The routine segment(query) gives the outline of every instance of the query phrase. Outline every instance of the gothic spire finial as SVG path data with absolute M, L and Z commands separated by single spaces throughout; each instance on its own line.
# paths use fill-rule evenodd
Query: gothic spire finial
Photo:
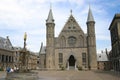
M 48 23 L 54 23 L 53 15 L 52 11 L 52 7 L 50 3 L 50 9 L 48 17 L 46 21 Z
M 90 8 L 90 2 L 89 4 L 89 10 Z
M 90 7 L 90 3 L 89 5 L 89 10 L 88 15 L 87 22 L 94 21 L 94 18 L 92 14 L 91 8 Z
M 72 16 L 72 8 L 70 11 L 70 12 Z
M 41 48 L 40 46 L 39 56 L 43 47 L 43 42 L 41 42 Z
M 50 9 L 52 9 L 52 3 L 50 3 Z

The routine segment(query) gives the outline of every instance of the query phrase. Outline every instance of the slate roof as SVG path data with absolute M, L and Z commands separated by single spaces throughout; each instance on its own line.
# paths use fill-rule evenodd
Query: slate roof
M 0 48 L 3 49 L 9 50 L 13 50 L 13 47 L 8 37 L 6 38 L 0 37 Z
M 97 61 L 109 61 L 108 58 L 107 54 L 105 53 L 107 52 L 105 52 L 97 54 Z
M 52 9 L 50 9 L 48 17 L 46 21 L 48 23 L 54 23 L 53 14 L 52 13 Z
M 18 51 L 23 49 L 20 47 L 13 47 L 15 51 Z
M 42 46 L 42 48 L 40 54 L 46 54 L 46 46 Z

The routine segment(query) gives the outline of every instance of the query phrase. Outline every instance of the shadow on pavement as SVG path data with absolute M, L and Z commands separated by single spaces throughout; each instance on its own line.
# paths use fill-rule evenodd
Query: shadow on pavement
M 0 80 L 5 80 L 5 78 L 0 78 Z
M 110 71 L 94 71 L 94 73 L 100 74 L 104 74 L 113 76 L 118 77 L 120 78 L 120 72 Z

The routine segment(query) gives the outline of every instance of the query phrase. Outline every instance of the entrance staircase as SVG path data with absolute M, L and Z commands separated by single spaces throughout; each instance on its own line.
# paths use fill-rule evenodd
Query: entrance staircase
M 73 66 L 69 66 L 69 70 L 75 70 L 75 67 Z

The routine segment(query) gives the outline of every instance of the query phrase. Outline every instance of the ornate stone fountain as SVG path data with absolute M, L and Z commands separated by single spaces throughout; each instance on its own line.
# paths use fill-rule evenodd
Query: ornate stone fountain
M 26 46 L 27 35 L 25 31 L 24 38 L 24 46 L 22 50 L 20 50 L 19 61 L 19 69 L 20 70 L 9 73 L 7 73 L 6 80 L 38 80 L 38 77 L 37 72 L 32 72 L 32 71 L 28 69 L 28 64 L 30 53 L 27 49 Z
M 29 51 L 27 51 L 26 45 L 27 35 L 25 31 L 24 38 L 24 46 L 22 50 L 20 52 L 19 63 L 20 61 L 19 68 L 19 72 L 28 72 L 29 71 L 28 68 L 28 60 L 30 55 Z

